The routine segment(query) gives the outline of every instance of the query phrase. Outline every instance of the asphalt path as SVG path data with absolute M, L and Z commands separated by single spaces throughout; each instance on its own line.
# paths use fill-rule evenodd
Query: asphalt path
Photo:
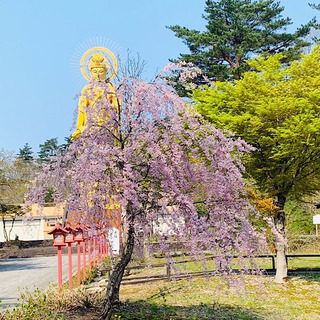
M 18 298 L 20 298 L 20 294 L 27 289 L 31 291 L 35 290 L 37 288 L 42 289 L 48 287 L 50 283 L 57 283 L 58 279 L 57 266 L 58 259 L 57 256 L 52 256 L 48 257 L 23 258 L 5 259 L 0 259 L 0 308 L 13 308 L 18 302 Z M 63 281 L 68 281 L 68 256 L 63 254 L 62 259 Z M 73 269 L 77 269 L 77 256 L 73 255 L 72 259 Z

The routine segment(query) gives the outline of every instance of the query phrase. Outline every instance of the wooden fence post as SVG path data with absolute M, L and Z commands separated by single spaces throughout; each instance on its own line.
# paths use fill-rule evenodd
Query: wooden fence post
M 275 259 L 273 255 L 271 256 L 272 258 L 272 269 L 275 270 Z
M 166 263 L 166 274 L 168 281 L 171 281 L 171 270 L 170 263 Z

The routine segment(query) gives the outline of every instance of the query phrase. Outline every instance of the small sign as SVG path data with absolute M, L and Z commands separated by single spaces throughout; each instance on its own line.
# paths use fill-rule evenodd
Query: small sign
M 83 241 L 83 234 L 80 230 L 79 232 L 76 232 L 75 235 L 75 239 L 73 240 L 78 241 Z
M 318 215 L 314 215 L 313 218 L 313 224 L 320 224 L 320 214 L 316 214 Z
M 67 240 L 73 240 L 73 233 L 71 232 L 67 234 L 65 238 Z
M 120 246 L 119 235 L 120 237 L 119 231 L 118 229 L 113 227 L 109 231 L 109 241 L 111 249 L 113 253 L 113 254 L 117 255 L 119 254 Z
M 64 243 L 64 239 L 63 234 L 56 234 L 55 237 L 55 242 L 58 243 Z

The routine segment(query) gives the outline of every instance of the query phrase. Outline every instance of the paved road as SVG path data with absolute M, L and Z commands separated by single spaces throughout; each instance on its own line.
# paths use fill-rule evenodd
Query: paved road
M 33 290 L 36 288 L 44 288 L 48 287 L 49 283 L 57 283 L 57 256 L 52 256 L 48 257 L 25 258 L 5 259 L 0 259 L 0 297 L 1 303 L 0 308 L 12 307 L 17 304 L 17 300 L 20 296 L 20 293 L 26 288 Z M 63 255 L 62 261 L 63 267 L 63 280 L 68 280 L 68 262 L 67 255 Z M 74 255 L 72 260 L 74 269 L 77 265 L 77 259 Z

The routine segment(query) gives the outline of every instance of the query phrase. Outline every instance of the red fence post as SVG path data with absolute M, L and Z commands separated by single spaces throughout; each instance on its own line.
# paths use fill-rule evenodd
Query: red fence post
M 61 246 L 58 246 L 58 282 L 59 292 L 61 295 L 62 289 L 62 250 Z
M 82 243 L 83 245 L 83 279 L 86 280 L 86 247 L 85 238 Z
M 88 260 L 89 268 L 89 272 L 91 272 L 91 239 L 89 236 L 88 241 Z
M 77 246 L 78 264 L 78 270 L 77 279 L 78 285 L 80 288 L 81 282 L 81 248 L 80 243 L 84 241 L 83 233 L 83 229 L 81 227 L 79 223 L 78 223 L 75 229 L 75 241 L 77 241 Z
M 106 256 L 108 256 L 109 255 L 108 250 L 108 242 L 107 238 L 105 244 L 105 248 Z
M 75 229 L 71 227 L 69 221 L 66 225 L 65 229 L 68 232 L 65 237 L 65 241 L 68 245 L 68 268 L 69 286 L 69 290 L 71 294 L 73 290 L 73 281 L 72 272 L 73 268 L 72 263 L 72 246 L 71 246 L 74 241 L 76 229 Z
M 72 268 L 72 250 L 71 243 L 68 243 L 68 267 L 69 283 L 69 290 L 71 294 L 73 290 L 73 285 Z
M 94 262 L 93 263 L 95 268 L 96 266 L 96 238 L 94 235 L 93 246 L 93 253 L 94 257 L 92 258 L 94 258 Z
M 77 244 L 77 256 L 78 260 L 77 269 L 77 279 L 78 287 L 80 287 L 81 283 L 81 250 L 80 241 L 78 241 Z
M 102 242 L 102 236 L 100 232 L 99 241 L 99 257 L 101 262 L 102 260 L 102 254 L 103 256 L 102 247 L 103 249 Z

